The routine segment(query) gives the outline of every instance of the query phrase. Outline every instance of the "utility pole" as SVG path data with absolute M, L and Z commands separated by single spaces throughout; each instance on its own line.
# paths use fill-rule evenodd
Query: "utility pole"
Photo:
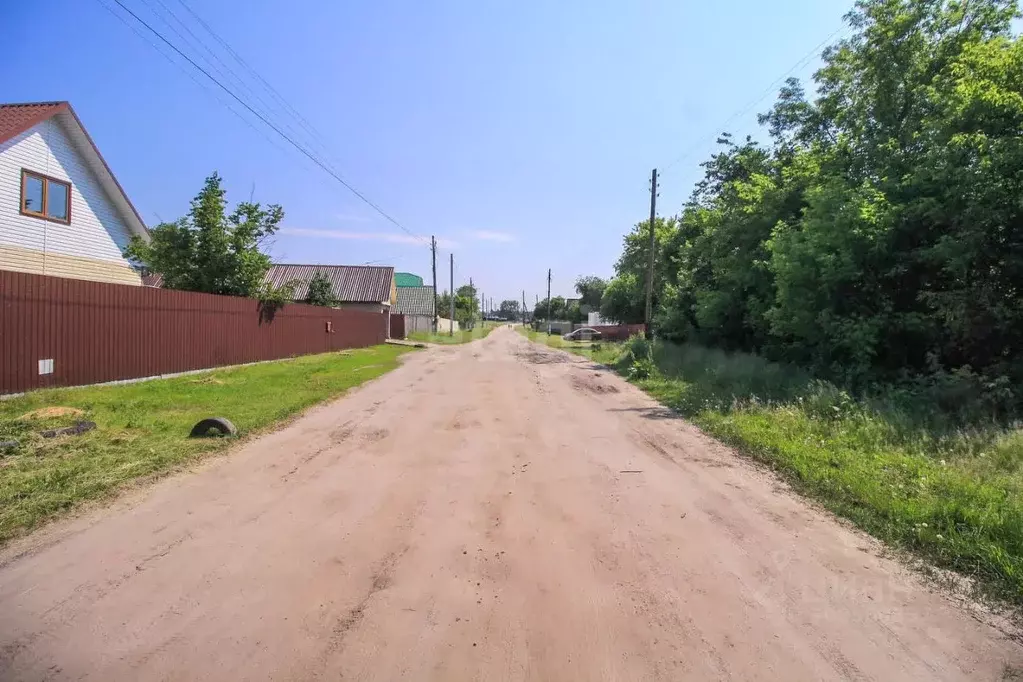
M 431 235 L 432 264 L 433 282 L 433 307 L 434 313 L 432 323 L 433 333 L 438 333 L 437 288 L 436 252 L 436 239 Z
M 522 294 L 522 318 L 523 326 L 527 325 L 526 324 L 526 304 L 525 293 L 523 289 Z
M 658 191 L 657 168 L 652 170 L 650 191 L 651 195 L 649 229 L 649 243 L 648 266 L 646 286 L 645 328 L 645 334 L 648 339 L 652 337 L 652 301 L 655 255 L 655 234 L 656 200 Z
M 551 269 L 548 270 L 547 287 L 547 311 L 548 331 L 548 335 L 550 335 L 552 330 L 551 323 Z
M 469 285 L 470 287 L 470 306 L 469 310 L 470 318 L 469 317 L 470 325 L 469 324 L 471 330 L 474 326 L 475 314 L 475 309 L 472 304 L 475 298 L 475 289 L 474 289 L 472 277 L 470 277 Z
M 449 336 L 453 336 L 453 329 L 455 313 L 455 294 L 453 284 L 453 252 L 450 256 L 450 308 L 449 331 Z

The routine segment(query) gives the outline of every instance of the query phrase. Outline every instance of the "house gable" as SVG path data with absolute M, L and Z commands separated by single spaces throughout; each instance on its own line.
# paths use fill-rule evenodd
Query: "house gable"
M 7 126 L 0 124 L 0 269 L 127 284 L 140 284 L 140 276 L 121 255 L 132 234 L 148 236 L 145 227 L 70 107 L 63 102 L 48 105 L 0 106 L 0 119 L 6 119 Z M 24 171 L 70 183 L 70 224 L 24 215 L 21 210 L 22 176 Z

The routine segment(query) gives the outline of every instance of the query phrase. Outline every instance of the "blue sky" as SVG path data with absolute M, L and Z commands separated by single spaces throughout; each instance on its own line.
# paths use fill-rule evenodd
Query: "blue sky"
M 578 274 L 611 275 L 625 233 L 649 212 L 648 173 L 690 153 L 663 173 L 659 215 L 676 214 L 697 179 L 722 125 L 841 26 L 852 0 L 721 0 L 717 2 L 537 0 L 513 3 L 290 0 L 184 0 L 322 135 L 315 141 L 277 104 L 272 115 L 295 129 L 303 143 L 323 153 L 342 176 L 417 235 L 436 234 L 442 245 L 438 264 L 441 286 L 446 286 L 448 253 L 455 253 L 456 286 L 472 277 L 483 293 L 496 299 L 542 296 L 547 267 L 554 269 L 553 294 L 569 295 Z M 171 62 L 122 23 L 103 4 L 126 16 L 111 0 L 53 0 L 45 3 L 4 3 L 0 15 L 7 36 L 0 46 L 0 92 L 4 101 L 70 100 L 147 224 L 180 217 L 210 171 L 222 173 L 232 201 L 253 198 L 283 205 L 287 216 L 271 252 L 282 262 L 357 263 L 377 261 L 429 277 L 429 250 L 378 215 L 199 75 L 176 58 Z M 173 12 L 247 83 L 241 95 L 276 103 L 192 18 L 178 0 L 121 0 L 188 53 L 214 60 L 166 11 Z M 736 135 L 757 131 L 754 115 L 770 106 L 771 95 L 726 126 Z M 815 57 L 792 73 L 807 78 L 819 63 Z

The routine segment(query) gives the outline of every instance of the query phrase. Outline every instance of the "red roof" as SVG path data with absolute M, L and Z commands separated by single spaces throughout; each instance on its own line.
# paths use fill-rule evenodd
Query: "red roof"
M 37 124 L 69 108 L 68 102 L 44 102 L 40 103 L 10 104 L 0 104 L 0 144 L 13 138 Z
M 158 288 L 162 288 L 163 280 L 162 274 L 148 272 L 141 275 L 141 278 L 143 286 Z

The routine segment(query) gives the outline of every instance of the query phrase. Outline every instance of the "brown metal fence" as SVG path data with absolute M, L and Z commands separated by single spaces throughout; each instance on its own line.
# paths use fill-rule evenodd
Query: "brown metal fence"
M 390 327 L 389 331 L 391 339 L 405 339 L 406 335 L 406 316 L 402 314 L 392 314 L 390 318 Z
M 0 394 L 51 386 L 69 386 L 143 377 L 368 346 L 385 342 L 387 335 L 387 313 L 331 309 L 300 304 L 288 304 L 275 312 L 262 309 L 258 301 L 244 298 L 83 281 L 46 276 L 0 271 Z
M 644 334 L 646 328 L 644 324 L 631 324 L 627 325 L 603 325 L 591 327 L 602 334 L 602 338 L 608 340 L 614 340 L 623 341 L 627 340 L 632 336 Z

